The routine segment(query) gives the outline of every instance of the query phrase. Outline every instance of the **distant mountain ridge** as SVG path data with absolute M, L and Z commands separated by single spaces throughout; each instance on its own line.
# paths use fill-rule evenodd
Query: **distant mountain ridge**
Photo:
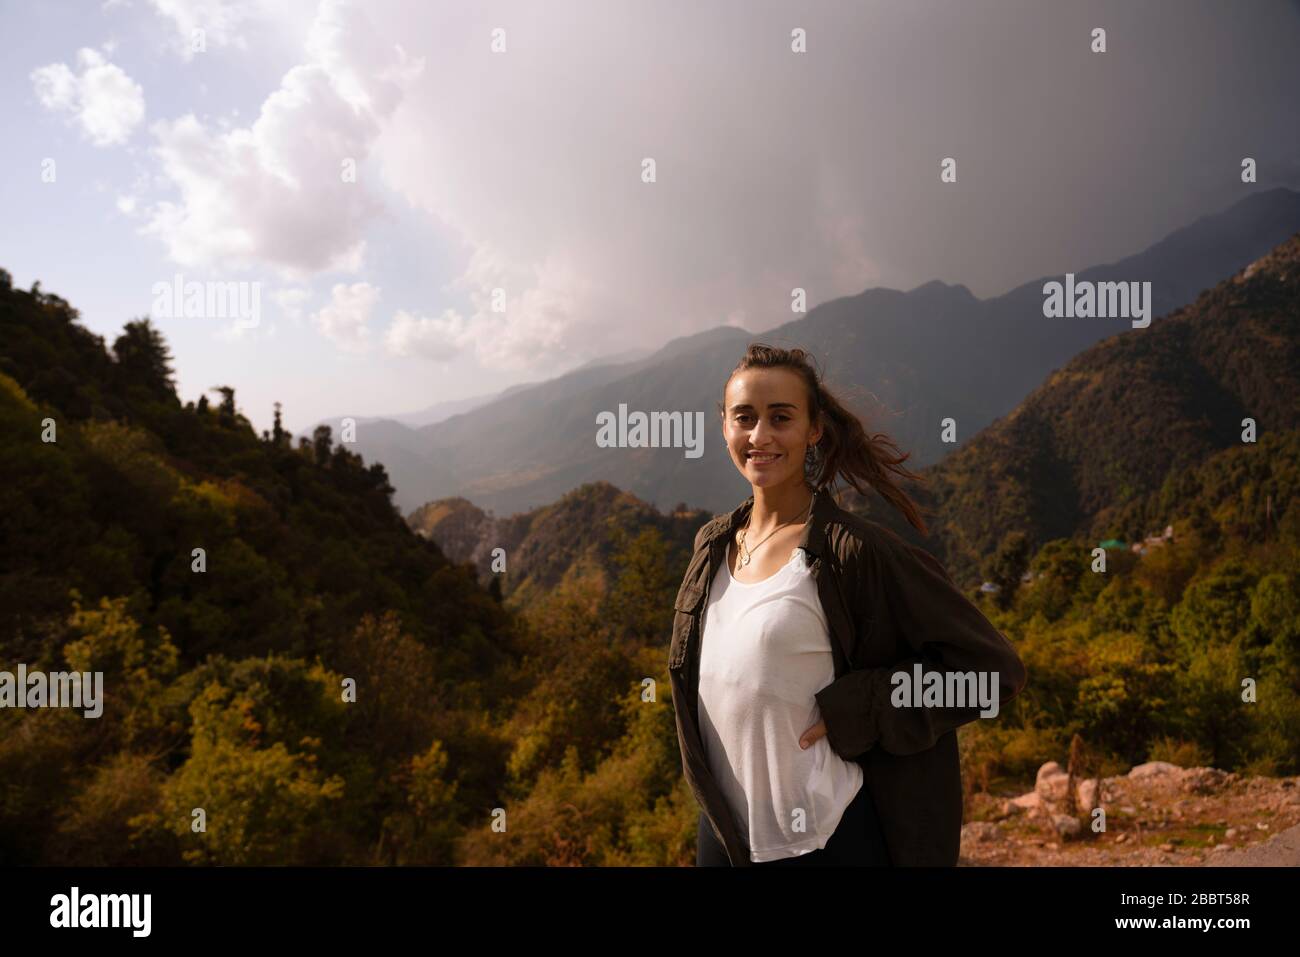
M 1181 533 L 1239 511 L 1248 488 L 1274 488 L 1277 494 L 1253 513 L 1232 520 L 1240 531 L 1278 524 L 1289 504 L 1300 496 L 1294 477 L 1300 474 L 1300 232 L 1187 305 L 1135 335 L 1114 336 L 1086 349 L 1036 388 L 1009 414 L 998 419 L 941 462 L 920 470 L 926 484 L 906 489 L 933 514 L 930 537 L 922 539 L 884 500 L 843 489 L 844 505 L 939 554 L 956 580 L 970 585 L 988 574 L 989 563 L 1008 534 L 1025 534 L 1030 553 L 1056 537 L 1136 540 L 1176 522 Z M 676 508 L 664 518 L 628 494 L 600 481 L 563 496 L 556 503 L 497 519 L 463 498 L 430 502 L 407 518 L 417 531 L 435 540 L 452 560 L 473 562 L 482 580 L 490 580 L 490 549 L 499 546 L 524 557 L 515 572 L 542 588 L 553 587 L 568 567 L 566 535 L 539 533 L 538 515 L 557 514 L 595 528 L 590 502 L 603 501 L 602 517 L 616 500 L 684 548 L 700 525 L 721 510 Z M 1257 445 L 1241 442 L 1242 420 L 1254 418 L 1261 436 Z M 557 556 L 540 567 L 527 555 Z M 586 514 L 574 512 L 574 501 L 583 501 Z
M 1172 492 L 1195 470 L 1223 455 L 1262 457 L 1265 441 L 1300 429 L 1300 237 L 1299 233 L 1144 331 L 1103 340 L 1055 371 L 1017 407 L 925 473 L 932 495 L 924 498 L 943 518 L 936 532 L 951 568 L 967 573 L 986 561 L 1008 530 L 1024 531 L 1034 543 L 1085 532 L 1098 539 L 1115 535 L 1135 537 L 1169 522 L 1180 497 Z M 1256 422 L 1259 444 L 1242 442 L 1244 418 Z M 1274 474 L 1267 461 L 1260 461 L 1261 477 Z
M 547 592 L 584 566 L 605 574 L 614 545 L 615 529 L 636 530 L 654 527 L 676 553 L 673 568 L 687 560 L 696 531 L 713 516 L 700 509 L 675 509 L 667 515 L 630 494 L 602 481 L 580 486 L 553 503 L 506 517 L 492 516 L 462 497 L 428 503 L 408 516 L 407 522 L 418 534 L 435 542 L 449 561 L 472 564 L 480 582 L 486 586 L 497 579 L 509 606 L 525 605 L 538 594 Z M 507 558 L 506 573 L 498 575 L 493 567 L 494 551 L 499 547 Z
M 757 334 L 722 326 L 673 341 L 643 360 L 574 371 L 417 430 L 359 429 L 356 449 L 389 469 L 399 507 L 408 512 L 428 501 L 458 496 L 503 515 L 551 502 L 586 482 L 607 481 L 665 509 L 680 500 L 716 512 L 732 506 L 749 492 L 722 446 L 716 411 L 723 382 L 751 340 L 807 347 L 820 359 L 830 387 L 839 388 L 875 428 L 887 431 L 911 454 L 910 468 L 939 462 L 953 447 L 941 441 L 940 420 L 955 419 L 959 445 L 1017 405 L 1031 390 L 1082 350 L 1107 337 L 1140 333 L 1125 320 L 1044 318 L 1042 283 L 1072 271 L 1078 281 L 1152 281 L 1153 326 L 1205 290 L 1259 258 L 1300 228 L 1300 192 L 1277 189 L 1254 194 L 1219 213 L 1202 217 L 1136 255 L 1092 269 L 1064 262 L 1060 273 L 1029 282 L 995 299 L 979 300 L 965 287 L 932 280 L 908 292 L 879 288 L 821 304 L 805 315 Z M 602 449 L 594 442 L 597 413 L 617 410 L 622 402 L 631 410 L 702 412 L 707 427 L 703 459 L 687 459 L 679 449 Z

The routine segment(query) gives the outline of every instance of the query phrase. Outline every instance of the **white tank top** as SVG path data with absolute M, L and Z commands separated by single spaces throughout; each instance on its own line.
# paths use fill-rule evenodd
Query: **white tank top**
M 709 766 L 724 795 L 741 834 L 747 833 L 753 862 L 796 856 L 823 848 L 864 781 L 862 766 L 837 756 L 824 735 L 804 751 L 798 739 L 821 718 L 815 694 L 835 679 L 829 629 L 804 549 L 795 548 L 788 563 L 775 575 L 756 584 L 736 581 L 725 558 L 712 583 L 703 623 L 698 702 L 701 733 Z

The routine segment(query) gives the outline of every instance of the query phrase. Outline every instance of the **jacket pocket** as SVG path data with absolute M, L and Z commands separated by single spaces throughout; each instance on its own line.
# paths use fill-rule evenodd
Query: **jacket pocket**
M 675 611 L 669 661 L 669 669 L 680 668 L 685 659 L 690 632 L 696 627 L 704 593 L 703 587 L 693 583 L 684 583 L 677 594 L 674 604 Z

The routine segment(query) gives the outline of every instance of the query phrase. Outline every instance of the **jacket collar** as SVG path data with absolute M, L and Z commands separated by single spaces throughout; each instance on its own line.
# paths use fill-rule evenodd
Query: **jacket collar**
M 821 558 L 826 548 L 826 526 L 839 507 L 827 489 L 824 487 L 815 491 L 810 518 L 805 525 L 803 533 L 797 547 L 807 550 L 813 558 Z M 733 531 L 744 524 L 753 506 L 754 500 L 752 495 L 729 514 L 715 519 L 711 530 L 706 534 L 705 543 L 710 546 L 719 537 L 728 538 Z

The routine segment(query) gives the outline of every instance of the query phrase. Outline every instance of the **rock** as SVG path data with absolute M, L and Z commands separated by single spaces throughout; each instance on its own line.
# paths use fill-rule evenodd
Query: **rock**
M 1035 791 L 1044 801 L 1061 801 L 1066 798 L 1069 780 L 1068 775 L 1057 762 L 1051 761 L 1041 766 L 1036 777 Z
M 1056 761 L 1049 761 L 1040 766 L 1036 776 L 1036 781 L 1040 782 L 1046 777 L 1050 777 L 1065 773 L 1065 769 Z
M 1115 839 L 1115 843 L 1119 844 L 1127 841 L 1127 834 L 1119 834 Z
M 1071 837 L 1079 835 L 1082 831 L 1082 826 L 1078 820 L 1070 815 L 1058 814 L 1053 814 L 1051 820 L 1053 827 L 1060 836 L 1065 837 Z
M 1221 843 L 1212 848 L 1215 852 L 1219 852 L 1226 851 L 1231 849 L 1231 844 Z
M 1225 838 L 1233 838 L 1238 833 L 1237 828 L 1233 827 L 1234 828 L 1228 828 L 1225 833 Z
M 1077 785 L 1076 792 L 1077 803 L 1080 810 L 1087 812 L 1092 810 L 1098 803 L 1098 785 L 1096 779 L 1089 779 L 1081 782 Z
M 1001 835 L 1000 829 L 993 822 L 973 822 L 962 827 L 961 832 L 961 840 L 963 844 L 968 842 L 981 843 L 988 843 L 999 839 Z
M 1022 808 L 1015 804 L 1010 800 L 1003 800 L 1000 805 L 998 813 L 999 819 L 1006 818 L 1022 812 Z
M 1174 852 L 1174 845 L 1167 843 L 1160 845 L 1160 850 L 1167 852 Z
M 1010 799 L 1007 803 L 1021 811 L 1030 811 L 1038 809 L 1041 805 L 1041 799 L 1037 792 L 1030 792 L 1016 798 Z
M 1133 767 L 1128 774 L 1129 778 L 1139 779 L 1177 772 L 1181 769 L 1173 763 L 1158 761 L 1149 762 Z
M 1130 805 L 1125 805 L 1120 808 L 1120 811 L 1124 813 L 1129 815 L 1133 815 L 1137 813 L 1137 809 Z
M 1218 769 L 1207 767 L 1200 767 L 1183 770 L 1181 786 L 1184 791 L 1197 794 L 1210 794 L 1221 790 L 1228 783 L 1229 774 Z

